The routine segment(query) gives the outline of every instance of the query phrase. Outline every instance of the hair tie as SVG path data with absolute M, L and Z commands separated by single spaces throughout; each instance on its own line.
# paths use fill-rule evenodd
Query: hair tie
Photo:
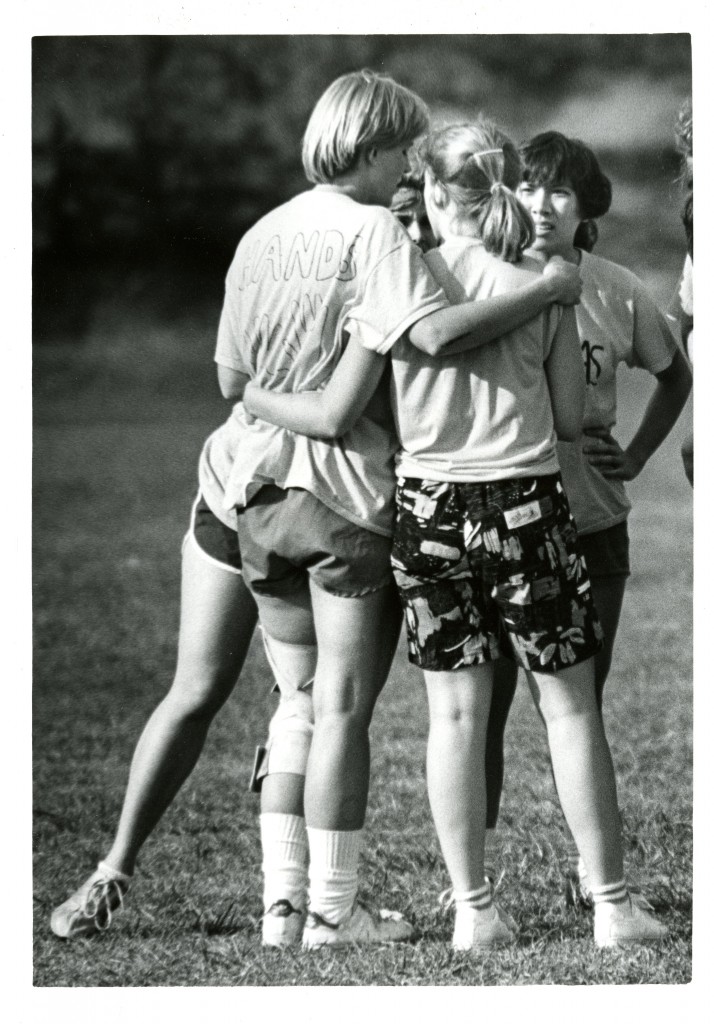
M 494 155 L 499 153 L 503 153 L 503 147 L 495 148 L 483 151 L 475 152 L 471 154 L 471 158 L 475 159 L 479 157 L 490 155 Z
M 506 186 L 504 182 L 500 181 L 495 181 L 491 186 L 490 191 L 493 195 L 502 190 L 508 190 L 508 186 Z

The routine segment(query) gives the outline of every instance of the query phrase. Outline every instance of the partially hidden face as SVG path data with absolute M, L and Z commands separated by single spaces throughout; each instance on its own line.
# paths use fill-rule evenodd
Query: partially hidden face
M 377 149 L 372 152 L 370 171 L 371 199 L 374 204 L 388 206 L 402 178 L 410 169 L 410 164 L 408 155 L 410 147 L 402 145 L 396 147 Z
M 570 183 L 566 181 L 561 183 L 537 186 L 529 183 L 523 183 L 519 186 L 517 194 L 519 199 L 531 215 L 535 226 L 535 239 L 532 248 L 543 252 L 549 256 L 558 255 L 565 256 L 572 252 L 574 235 L 582 219 L 577 196 Z

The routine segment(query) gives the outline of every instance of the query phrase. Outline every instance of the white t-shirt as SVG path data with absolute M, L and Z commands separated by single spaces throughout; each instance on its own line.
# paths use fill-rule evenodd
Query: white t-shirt
M 544 367 L 562 311 L 554 306 L 528 323 L 479 349 L 449 357 L 432 358 L 401 339 L 392 349 L 393 403 L 401 450 L 397 457 L 398 476 L 458 482 L 487 481 L 554 473 L 558 471 L 552 410 Z M 452 304 L 499 295 L 527 285 L 541 273 L 542 266 L 529 258 L 512 265 L 487 252 L 480 241 L 469 237 L 449 240 L 424 258 Z
M 587 385 L 584 426 L 601 426 L 610 429 L 615 425 L 617 417 L 616 374 L 619 364 L 647 369 L 654 375 L 670 366 L 676 347 L 676 342 L 665 317 L 636 276 L 621 266 L 583 251 L 580 267 L 583 284 L 583 292 L 576 313 Z M 575 443 L 558 442 L 558 453 L 564 484 L 579 532 L 585 534 L 603 530 L 625 520 L 631 507 L 627 498 L 623 481 L 604 478 L 582 453 L 585 438 Z
M 300 195 L 265 216 L 242 238 L 228 273 L 215 359 L 218 363 L 250 375 L 263 388 L 280 391 L 320 390 L 329 380 L 352 333 L 357 333 L 366 348 L 385 354 L 411 324 L 449 302 L 426 269 L 422 255 L 393 215 L 383 208 L 361 204 L 327 187 L 319 186 Z M 240 403 L 235 407 L 227 437 L 237 453 L 226 487 L 225 507 L 244 507 L 264 483 L 306 489 L 347 520 L 389 537 L 393 531 L 395 435 L 392 424 L 374 413 L 374 403 L 346 435 L 334 441 L 312 439 L 249 417 Z

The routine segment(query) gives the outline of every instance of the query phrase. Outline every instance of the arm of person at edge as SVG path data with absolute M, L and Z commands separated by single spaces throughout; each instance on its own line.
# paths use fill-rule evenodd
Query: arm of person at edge
M 585 403 L 586 385 L 580 347 L 580 342 L 574 310 L 570 307 L 562 311 L 562 316 L 551 345 L 550 353 L 544 364 L 550 395 L 555 430 L 557 438 L 562 441 L 573 442 L 581 437 Z
M 585 428 L 583 432 L 587 439 L 583 446 L 583 452 L 604 477 L 629 481 L 637 477 L 649 459 L 669 434 L 680 414 L 692 387 L 692 374 L 686 359 L 680 350 L 676 349 L 672 361 L 668 367 L 656 375 L 657 383 L 645 410 L 641 423 L 627 448 L 623 450 L 608 428 L 602 427 Z
M 567 306 L 579 303 L 582 286 L 578 267 L 554 256 L 544 267 L 542 274 L 531 283 L 515 291 L 498 296 L 439 309 L 427 315 L 412 325 L 407 332 L 408 339 L 419 349 L 432 356 L 446 356 L 468 351 L 489 343 L 531 320 L 554 302 Z
M 433 347 L 434 354 L 448 355 L 469 350 L 490 342 L 531 319 L 555 301 L 572 305 L 579 300 L 581 285 L 578 268 L 559 260 L 552 260 L 537 281 L 514 292 L 489 299 L 444 308 L 426 316 L 412 326 L 407 333 L 412 343 L 426 351 Z M 339 437 L 351 428 L 364 411 L 384 371 L 387 357 L 367 350 L 356 340 L 351 339 L 326 389 L 320 392 L 285 393 L 265 391 L 249 382 L 242 400 L 247 412 L 277 425 L 309 436 L 332 439 Z M 477 332 L 448 343 L 465 331 Z

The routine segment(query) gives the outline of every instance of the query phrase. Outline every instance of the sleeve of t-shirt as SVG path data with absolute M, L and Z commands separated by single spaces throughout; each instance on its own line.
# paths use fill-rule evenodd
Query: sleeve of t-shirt
M 380 211 L 381 216 L 377 217 L 365 239 L 365 248 L 369 253 L 370 260 L 365 279 L 346 315 L 345 327 L 357 335 L 365 347 L 378 353 L 385 355 L 411 325 L 429 313 L 449 305 L 448 299 L 427 268 L 420 250 L 409 238 L 404 230 L 388 211 Z
M 628 365 L 647 369 L 651 374 L 656 374 L 667 368 L 671 363 L 677 344 L 674 334 L 665 316 L 659 309 L 644 287 L 638 284 L 634 292 L 633 345 L 632 359 L 627 360 Z
M 219 323 L 215 354 L 214 358 L 215 362 L 241 373 L 251 375 L 251 370 L 246 363 L 240 350 L 239 342 L 238 317 L 233 295 L 234 291 L 231 285 L 231 275 L 230 270 L 226 282 L 224 300 Z

